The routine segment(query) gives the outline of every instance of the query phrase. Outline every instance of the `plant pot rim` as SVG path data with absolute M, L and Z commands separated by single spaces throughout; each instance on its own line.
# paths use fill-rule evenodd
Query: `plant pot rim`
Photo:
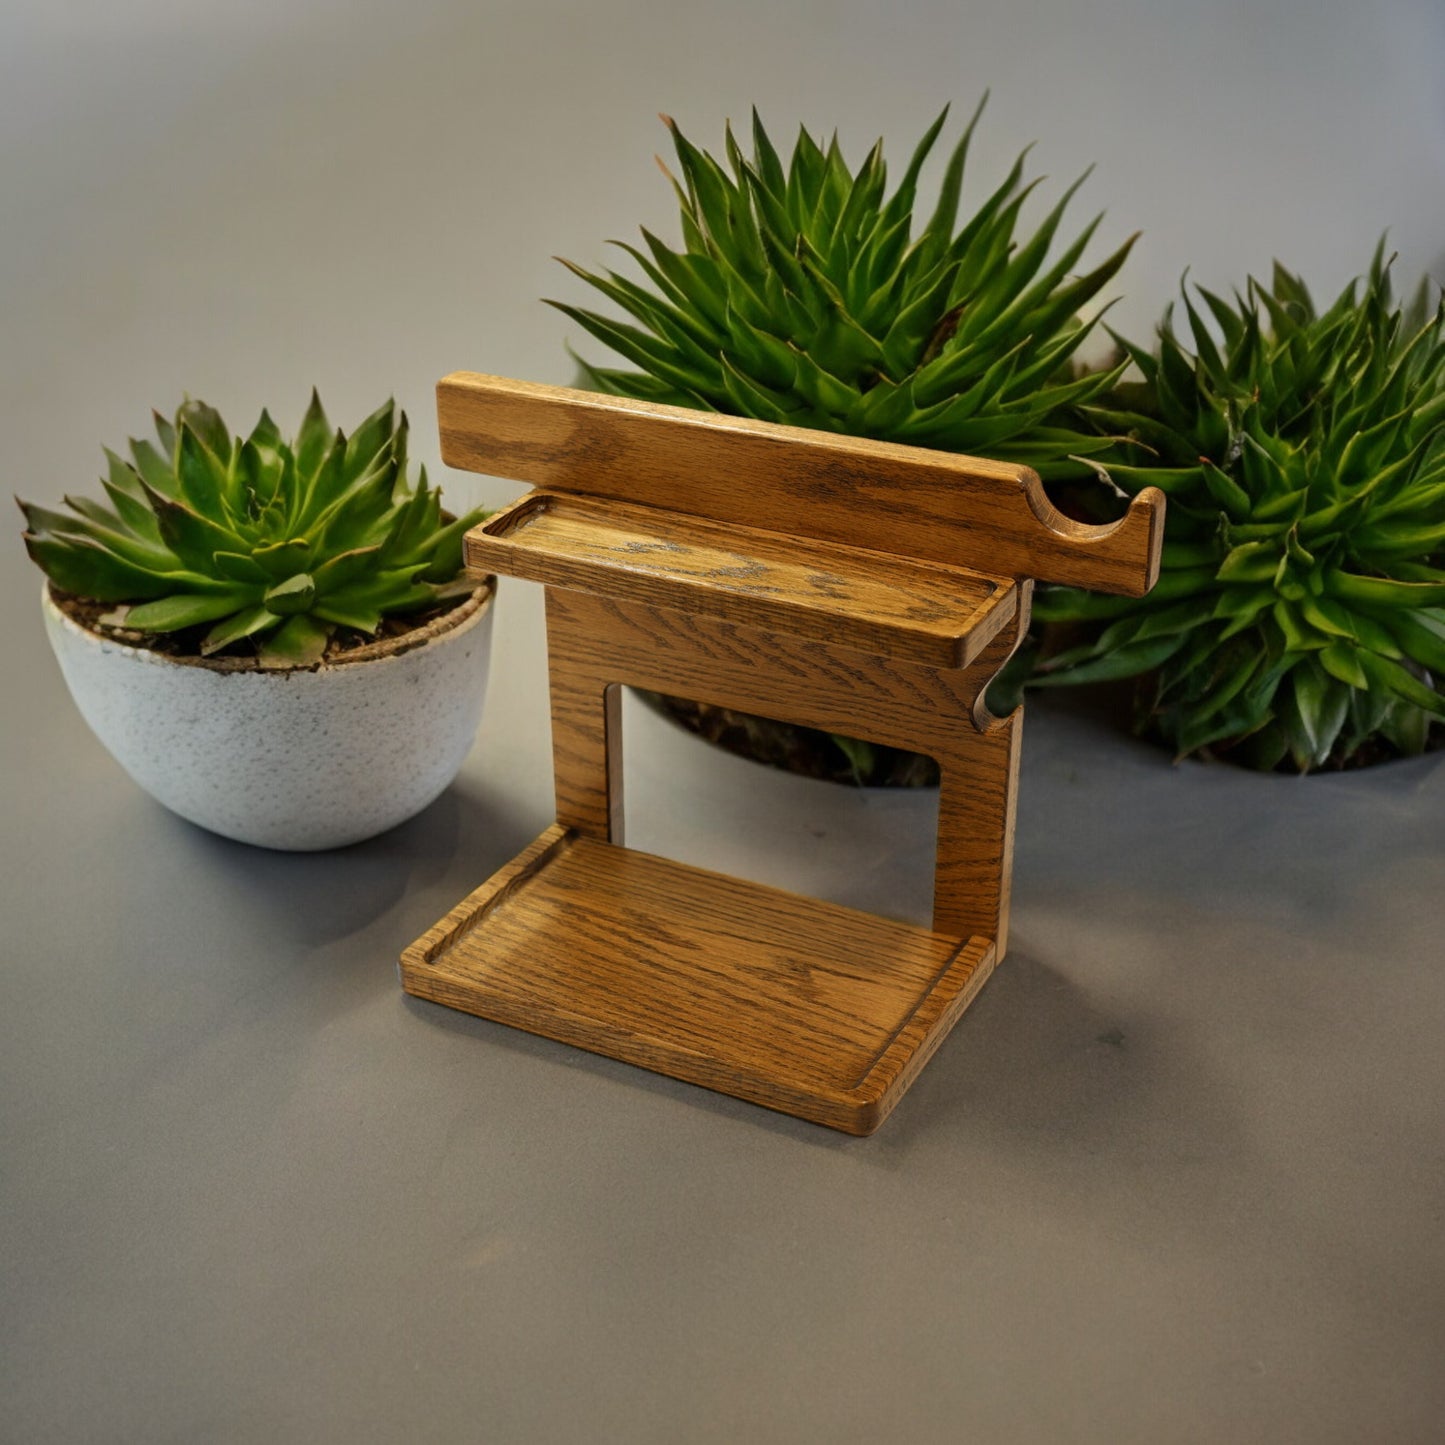
M 79 621 L 61 603 L 49 578 L 42 582 L 44 608 L 56 618 L 61 626 L 91 643 L 104 645 L 143 663 L 157 666 L 191 668 L 222 674 L 241 674 L 280 678 L 304 674 L 340 672 L 359 664 L 393 659 L 430 644 L 473 623 L 485 615 L 496 597 L 497 579 L 494 573 L 480 579 L 470 594 L 446 612 L 413 630 L 352 649 L 343 656 L 313 664 L 267 669 L 246 658 L 212 658 L 167 654 L 127 640 L 123 630 L 100 632 Z

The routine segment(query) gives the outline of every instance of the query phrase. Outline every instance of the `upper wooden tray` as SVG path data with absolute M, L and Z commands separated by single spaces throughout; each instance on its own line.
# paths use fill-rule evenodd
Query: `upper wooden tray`
M 973 661 L 1017 611 L 1018 588 L 1014 580 L 832 543 L 803 539 L 632 504 L 563 493 L 534 492 L 468 534 L 464 548 L 468 566 L 575 590 L 703 615 L 942 668 L 960 668 Z

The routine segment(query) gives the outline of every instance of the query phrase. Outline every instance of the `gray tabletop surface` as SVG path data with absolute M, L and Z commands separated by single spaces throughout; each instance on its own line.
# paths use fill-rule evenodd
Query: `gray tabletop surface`
M 1306 781 L 1171 761 L 1081 704 L 1031 705 L 1025 732 L 1010 956 L 879 1135 L 860 1141 L 403 996 L 396 954 L 552 819 L 540 592 L 517 582 L 502 589 L 488 714 L 457 783 L 415 821 L 335 854 L 273 854 L 209 836 L 150 802 L 101 750 L 71 705 L 40 630 L 37 577 L 13 536 L 0 552 L 3 748 L 0 796 L 0 1441 L 965 1442 L 1434 1442 L 1445 1436 L 1445 766 L 1440 756 Z M 1387 223 L 1410 276 L 1445 248 L 1438 69 L 1445 26 L 1429 5 L 903 5 L 500 4 L 182 6 L 177 0 L 126 0 L 101 14 L 26 1 L 3 19 L 5 485 L 40 498 L 84 488 L 111 445 L 189 389 L 243 422 L 265 401 L 293 421 L 313 380 L 343 421 L 395 391 L 435 466 L 430 382 L 456 366 L 566 382 L 565 327 L 535 296 L 581 297 L 550 253 L 601 262 L 603 237 L 669 225 L 667 193 L 649 166 L 664 108 L 708 144 L 756 98 L 771 116 L 904 147 L 939 103 L 995 87 L 982 168 L 1040 135 L 1040 168 L 1059 178 L 1102 160 L 1087 189 L 1113 237 L 1147 228 L 1120 316 L 1143 331 L 1189 259 L 1221 285 L 1285 252 L 1329 290 L 1361 265 Z M 670 856 L 917 920 L 927 913 L 936 797 L 807 782 L 719 753 L 629 702 L 626 718 L 629 842 Z M 505 500 L 515 485 L 448 475 L 454 499 Z

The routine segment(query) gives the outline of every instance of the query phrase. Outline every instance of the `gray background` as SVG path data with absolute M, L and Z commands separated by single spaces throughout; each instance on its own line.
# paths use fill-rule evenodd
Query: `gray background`
M 1438 1441 L 1445 1402 L 1442 1159 L 1442 769 L 1438 758 L 1301 782 L 1170 762 L 1075 705 L 1032 707 L 1026 731 L 1011 957 L 880 1135 L 860 1142 L 402 997 L 395 954 L 551 819 L 539 594 L 503 588 L 489 714 L 459 782 L 423 816 L 376 841 L 333 855 L 272 855 L 207 836 L 151 804 L 86 733 L 47 653 L 18 529 L 0 555 L 5 650 L 0 1021 L 0 1437 L 8 1441 Z M 1097 159 L 1075 219 L 1107 206 L 1101 245 L 1143 228 L 1115 318 L 1143 336 L 1183 270 L 1223 288 L 1281 255 L 1328 294 L 1361 268 L 1387 225 L 1407 284 L 1445 251 L 1445 21 L 1434 4 L 1025 3 L 451 4 L 11 1 L 0 19 L 5 485 L 39 499 L 90 485 L 100 453 L 190 390 L 247 423 L 264 402 L 294 423 L 313 381 L 347 424 L 394 391 L 434 463 L 431 383 L 457 366 L 567 382 L 566 323 L 534 298 L 582 294 L 549 256 L 602 262 L 603 239 L 676 224 L 651 160 L 663 109 L 709 147 L 756 101 L 776 131 L 837 126 L 854 157 L 882 132 L 897 162 L 940 105 L 995 91 L 977 146 L 975 198 L 1027 140 L 1055 187 Z M 853 792 L 764 772 L 629 711 L 630 841 L 679 857 L 916 918 L 927 908 L 933 798 Z M 449 475 L 453 499 L 505 501 L 516 487 Z

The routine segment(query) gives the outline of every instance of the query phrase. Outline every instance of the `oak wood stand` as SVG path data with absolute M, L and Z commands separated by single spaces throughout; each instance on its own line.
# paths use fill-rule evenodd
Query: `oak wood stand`
M 1112 527 L 1085 526 L 1055 511 L 1030 470 L 981 459 L 461 372 L 437 387 L 443 459 L 452 466 L 528 482 L 536 489 L 467 535 L 467 565 L 545 584 L 557 821 L 401 955 L 401 979 L 409 993 L 858 1135 L 878 1128 L 1005 953 L 1021 714 L 992 717 L 982 695 L 1025 634 L 1035 578 L 1140 596 L 1157 578 L 1164 498 L 1149 488 Z M 675 863 L 624 847 L 619 688 L 623 683 L 932 755 L 942 774 L 931 930 Z

